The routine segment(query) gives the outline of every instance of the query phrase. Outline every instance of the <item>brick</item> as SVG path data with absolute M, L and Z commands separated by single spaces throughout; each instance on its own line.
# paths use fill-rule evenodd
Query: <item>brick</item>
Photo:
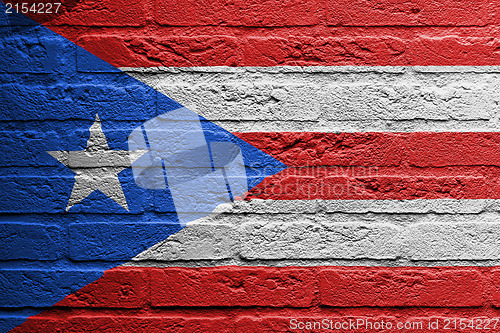
M 400 73 L 385 72 L 387 67 L 352 67 L 313 66 L 302 69 L 269 67 L 256 69 L 240 68 L 217 69 L 211 68 L 185 68 L 170 71 L 146 70 L 140 72 L 126 71 L 131 75 L 172 98 L 210 120 L 233 132 L 381 132 L 423 132 L 447 129 L 450 131 L 484 131 L 488 124 L 494 129 L 494 108 L 500 98 L 498 76 L 493 72 L 485 72 L 483 67 L 462 67 L 460 72 L 453 71 L 451 67 L 438 67 L 442 72 L 436 70 L 420 75 L 413 73 L 422 69 L 389 67 L 399 69 Z M 477 128 L 482 123 L 485 128 Z M 233 119 L 242 119 L 238 123 Z
M 240 306 L 303 307 L 310 306 L 314 296 L 315 285 L 313 273 L 308 269 L 290 268 L 230 267 L 220 268 L 178 268 L 156 269 L 151 272 L 151 303 L 154 307 L 177 306 L 189 307 L 224 306 Z
M 496 153 L 498 145 L 500 144 L 500 136 L 496 133 L 413 133 L 408 136 L 409 144 L 409 160 L 410 164 L 418 167 L 443 167 L 453 165 L 479 165 L 483 166 L 488 165 L 500 165 L 500 159 Z
M 233 257 L 236 251 L 238 235 L 234 227 L 230 225 L 216 224 L 205 224 L 195 223 L 193 224 L 188 224 L 185 228 L 170 236 L 164 241 L 150 248 L 134 257 L 134 261 L 150 260 L 165 261 L 190 260 L 219 260 Z
M 247 223 L 242 226 L 242 257 L 249 260 L 262 259 L 268 260 L 289 259 L 359 259 L 363 258 L 376 259 L 394 259 L 399 256 L 400 249 L 399 228 L 386 224 L 342 223 L 321 223 L 295 222 L 289 221 L 281 223 Z
M 210 120 L 233 120 L 237 118 L 243 121 L 254 121 L 258 114 L 261 121 L 286 119 L 291 120 L 314 121 L 320 117 L 322 102 L 318 101 L 319 95 L 319 87 L 309 86 L 284 85 L 275 83 L 270 84 L 260 83 L 249 84 L 245 82 L 227 82 L 227 78 L 214 76 L 214 81 L 209 84 L 199 83 L 194 83 L 187 85 L 180 82 L 171 83 L 167 77 L 154 85 L 156 89 Z M 325 107 L 331 101 L 325 100 Z M 154 84 L 150 79 L 147 84 Z
M 484 277 L 474 269 L 463 269 L 445 268 L 441 269 L 425 268 L 421 269 L 409 268 L 360 268 L 347 270 L 335 269 L 324 269 L 319 274 L 319 283 L 320 301 L 322 305 L 341 307 L 358 307 L 362 306 L 381 307 L 416 306 L 437 307 L 468 307 L 479 306 L 484 303 L 484 292 L 486 288 Z
M 88 26 L 90 27 L 99 26 L 134 27 L 146 25 L 146 1 L 137 1 L 133 2 L 122 0 L 105 0 L 96 2 L 91 0 L 85 0 L 74 3 L 66 3 L 62 6 L 61 11 L 57 17 L 47 23 L 50 25 Z
M 383 173 L 372 176 L 354 176 L 338 175 L 340 167 L 309 168 L 291 167 L 275 175 L 268 177 L 250 191 L 245 199 L 288 200 L 311 200 L 315 199 L 330 200 L 398 200 L 421 199 L 493 199 L 499 197 L 500 189 L 494 180 L 485 175 L 464 175 L 464 169 L 450 167 L 447 171 L 448 175 L 433 175 L 427 170 L 415 175 L 406 176 L 400 168 L 386 168 Z
M 37 174 L 42 175 L 39 168 L 44 166 L 57 167 L 62 167 L 61 163 L 50 155 L 47 151 L 83 151 L 87 146 L 87 141 L 89 138 L 89 128 L 93 121 L 84 120 L 80 122 L 69 121 L 56 127 L 52 122 L 39 122 L 36 130 L 27 129 L 31 125 L 23 126 L 25 125 L 17 126 L 16 130 L 0 132 L 0 144 L 3 148 L 4 157 L 0 162 L 0 166 L 5 167 L 11 167 L 19 171 L 19 175 L 33 175 Z M 114 129 L 112 123 L 109 130 L 104 123 L 104 132 L 106 136 L 108 144 L 112 150 L 118 149 L 122 150 L 126 149 L 126 145 L 125 141 L 131 130 L 122 128 Z M 14 171 L 10 175 L 14 176 Z M 23 170 L 22 174 L 19 170 Z
M 285 121 L 340 121 L 351 122 L 363 120 L 415 120 L 419 119 L 438 120 L 488 120 L 493 118 L 492 110 L 498 98 L 493 88 L 470 85 L 463 87 L 456 87 L 449 85 L 445 87 L 425 86 L 410 84 L 385 84 L 376 80 L 370 84 L 354 84 L 336 85 L 320 80 L 324 85 L 311 84 L 306 86 L 277 82 L 273 82 L 271 75 L 265 75 L 272 82 L 265 84 L 254 83 L 248 84 L 245 79 L 237 83 L 222 75 L 208 75 L 214 77 L 209 85 L 197 83 L 187 85 L 160 73 L 158 76 L 144 78 L 145 82 L 211 120 L 220 121 L 229 121 L 236 118 L 249 122 L 256 121 L 257 114 L 260 120 Z M 302 78 L 298 75 L 286 75 L 290 80 Z M 188 75 L 181 75 L 188 81 Z
M 491 107 L 495 102 L 496 93 L 475 84 L 459 86 L 449 85 L 442 87 L 413 84 L 378 85 L 374 84 L 353 84 L 349 85 L 334 86 L 329 89 L 323 90 L 321 97 L 330 102 L 330 108 L 337 111 L 323 114 L 326 119 L 339 121 L 344 120 L 351 121 L 356 119 L 363 120 L 375 119 L 398 120 L 414 120 L 418 119 L 439 120 L 455 119 L 460 120 L 471 120 L 492 119 Z M 482 94 L 488 94 L 489 98 L 485 100 Z
M 373 166 L 372 169 L 360 169 L 357 173 L 352 169 L 352 176 L 364 176 L 375 175 L 381 172 L 376 167 L 401 165 L 406 158 L 410 165 L 421 168 L 430 167 L 463 166 L 495 166 L 500 165 L 500 158 L 494 153 L 500 141 L 500 134 L 496 132 L 463 132 L 432 133 L 428 132 L 406 133 L 301 133 L 279 132 L 251 132 L 249 133 L 236 133 L 237 136 L 290 166 Z
M 158 37 L 124 37 L 110 35 L 106 36 L 83 36 L 78 41 L 78 45 L 116 67 L 136 67 L 169 66 L 179 67 L 188 66 L 231 66 L 240 65 L 242 57 L 237 38 L 228 36 L 214 35 L 191 36 L 187 37 L 182 36 Z
M 69 255 L 71 259 L 80 261 L 93 260 L 105 260 L 109 261 L 122 260 L 127 260 L 142 252 L 163 239 L 180 230 L 179 223 L 142 223 L 74 223 L 69 226 L 69 230 L 70 236 Z
M 369 314 L 355 308 L 344 311 L 338 309 L 334 312 L 322 313 L 322 317 L 309 310 L 307 317 L 303 314 L 294 312 L 281 312 L 279 316 L 242 316 L 238 318 L 236 332 L 291 332 L 298 331 L 302 332 L 337 331 L 345 332 L 352 331 L 370 333 L 378 331 L 387 332 L 405 331 L 418 332 L 428 331 L 437 330 L 437 327 L 448 327 L 444 330 L 451 332 L 477 332 L 475 326 L 482 327 L 487 316 L 479 315 L 479 310 L 472 310 L 473 314 L 461 314 L 460 317 L 442 316 L 438 309 L 426 308 L 417 310 L 420 316 L 412 316 L 412 309 L 398 309 L 394 312 L 387 308 L 376 311 L 376 309 L 369 309 Z M 339 311 L 343 312 L 344 316 L 338 316 Z M 460 327 L 460 318 L 464 326 Z M 470 326 L 473 320 L 474 328 Z M 398 328 L 398 324 L 403 326 Z
M 454 66 L 458 65 L 465 66 L 494 66 L 500 64 L 500 59 L 497 53 L 500 40 L 483 37 L 470 37 L 465 38 L 456 36 L 447 36 L 443 37 L 424 37 L 417 39 L 412 42 L 410 47 L 412 51 L 408 63 L 421 66 L 431 65 L 438 66 Z
M 87 331 L 120 332 L 132 329 L 138 331 L 166 331 L 183 332 L 204 331 L 241 332 L 257 331 L 270 332 L 293 331 L 292 326 L 298 322 L 311 323 L 327 318 L 330 325 L 346 321 L 383 322 L 423 322 L 426 328 L 429 321 L 439 320 L 441 328 L 445 319 L 453 319 L 452 312 L 459 313 L 461 319 L 484 318 L 483 312 L 489 317 L 498 311 L 486 307 L 460 310 L 451 308 L 465 306 L 476 306 L 477 301 L 484 302 L 489 292 L 482 292 L 490 288 L 490 284 L 476 269 L 451 267 L 433 268 L 346 267 L 342 268 L 320 267 L 314 266 L 301 268 L 239 267 L 227 267 L 223 269 L 243 269 L 253 285 L 270 286 L 277 283 L 290 285 L 299 283 L 296 275 L 282 275 L 263 282 L 255 272 L 265 270 L 270 275 L 278 270 L 290 272 L 294 270 L 309 271 L 308 281 L 316 280 L 315 271 L 320 270 L 320 283 L 327 281 L 328 292 L 331 292 L 332 278 L 341 273 L 354 285 L 352 298 L 344 297 L 344 292 L 329 294 L 336 304 L 335 308 L 325 307 L 293 308 L 258 309 L 253 307 L 225 308 L 204 307 L 161 309 L 156 308 L 151 311 L 145 306 L 141 312 L 112 311 L 117 305 L 116 291 L 120 291 L 120 285 L 131 287 L 144 284 L 142 274 L 132 272 L 155 272 L 190 271 L 198 275 L 201 280 L 209 279 L 212 287 L 218 285 L 212 280 L 223 281 L 217 272 L 223 268 L 137 268 L 123 267 L 110 270 L 96 283 L 92 284 L 94 291 L 85 287 L 85 292 L 89 292 L 87 298 L 70 296 L 74 303 L 62 304 L 28 320 L 15 331 L 51 332 L 56 331 Z M 376 306 L 359 306 L 359 298 L 374 302 L 378 302 Z M 356 329 L 361 332 L 374 332 L 363 323 Z M 128 292 L 126 300 L 137 300 L 135 292 Z M 272 289 L 275 296 L 287 298 L 282 291 L 276 294 L 278 288 Z M 229 281 L 233 288 L 241 287 L 238 280 Z M 118 306 L 129 306 L 120 295 Z M 398 305 L 402 298 L 409 299 L 411 304 Z M 112 307 L 104 312 L 91 307 Z M 172 279 L 158 282 L 168 286 Z M 480 269 L 485 274 L 489 274 L 491 268 Z M 305 327 L 301 331 L 319 331 Z M 81 307 L 68 311 L 67 306 Z M 315 294 L 317 288 L 306 288 Z M 210 298 L 205 306 L 213 305 Z M 106 295 L 107 288 L 113 296 Z M 440 307 L 445 307 L 446 317 Z M 204 297 L 200 292 L 195 298 Z M 206 275 L 198 274 L 205 269 Z M 152 282 L 157 281 L 152 274 Z M 120 273 L 115 276 L 109 272 Z
M 493 269 L 491 273 L 492 285 L 492 297 L 493 305 L 496 307 L 500 307 L 500 270 L 498 269 Z
M 4 240 L 0 245 L 0 252 L 3 254 L 1 260 L 25 259 L 34 260 L 54 260 L 60 258 L 66 254 L 66 244 L 64 235 L 62 229 L 54 225 L 49 225 L 26 223 L 0 223 L 0 233 Z
M 291 214 L 295 213 L 312 214 L 318 211 L 318 202 L 313 200 L 309 201 L 281 201 L 267 200 L 253 199 L 255 200 L 245 201 L 236 200 L 229 204 L 220 204 L 214 212 L 217 213 L 227 213 L 226 216 L 230 216 L 248 214 L 273 214 L 286 213 Z
M 410 226 L 406 233 L 406 239 L 405 243 L 407 248 L 409 258 L 413 260 L 427 260 L 431 261 L 450 260 L 493 260 L 498 258 L 500 254 L 500 250 L 496 245 L 500 240 L 500 223 L 490 222 L 483 217 L 475 216 L 466 218 L 468 222 L 461 222 L 462 219 L 454 218 L 452 222 L 448 223 L 442 223 L 440 218 L 427 218 L 428 222 Z
M 408 213 L 413 214 L 424 214 L 428 213 L 447 214 L 475 214 L 483 212 L 495 204 L 494 200 L 484 199 L 462 199 L 458 200 L 450 199 L 431 200 L 419 199 L 413 200 L 400 200 L 396 201 L 390 200 L 335 200 L 318 202 L 324 211 L 332 213 L 338 212 L 351 213 L 373 213 L 404 214 Z
M 62 299 L 62 295 L 67 295 L 76 291 L 79 287 L 95 280 L 102 275 L 102 271 L 95 271 L 87 270 L 83 271 L 71 270 L 26 270 L 2 269 L 0 272 L 0 304 L 5 308 L 17 308 L 32 307 L 37 308 L 50 307 Z M 19 281 L 23 281 L 23 286 L 19 286 Z
M 58 171 L 62 175 L 57 177 L 52 176 L 40 177 L 23 176 L 15 177 L 0 177 L 0 185 L 4 187 L 4 195 L 10 199 L 0 202 L 0 212 L 5 213 L 59 213 L 64 212 L 71 194 L 74 183 L 74 173 L 70 169 L 61 167 Z M 129 212 L 101 192 L 94 191 L 80 203 L 71 208 L 70 213 L 76 213 L 81 212 L 102 214 L 103 212 L 119 214 L 132 213 L 136 214 L 142 212 L 144 200 L 143 191 L 137 188 L 130 174 L 128 178 L 121 179 L 121 185 L 127 196 Z
M 24 332 L 29 331 L 44 332 L 48 333 L 58 331 L 84 332 L 90 330 L 113 333 L 116 332 L 149 332 L 153 333 L 160 332 L 167 332 L 188 333 L 197 331 L 200 332 L 234 332 L 234 324 L 232 320 L 226 317 L 204 318 L 186 318 L 162 316 L 128 315 L 117 313 L 96 314 L 94 313 L 80 313 L 76 315 L 70 315 L 53 311 L 53 313 L 31 317 L 23 324 L 10 332 Z
M 78 152 L 75 156 L 82 157 L 86 148 L 89 137 L 89 128 L 79 128 L 79 126 L 87 126 L 69 122 L 59 127 L 55 127 L 50 121 L 40 125 L 38 131 L 24 130 L 25 126 L 19 126 L 16 131 L 0 132 L 0 144 L 3 148 L 4 157 L 0 162 L 0 166 L 9 168 L 0 169 L 0 175 L 7 175 L 6 182 L 16 182 L 18 187 L 26 186 L 37 178 L 32 175 L 39 175 L 40 181 L 57 182 L 62 180 L 52 176 L 59 175 L 71 177 L 73 174 L 69 172 L 70 168 L 82 168 L 81 160 L 77 158 L 72 158 L 67 167 L 47 152 L 68 151 Z M 127 149 L 126 142 L 127 135 L 131 131 L 126 129 L 110 130 L 104 129 L 108 144 L 112 151 Z M 130 174 L 126 171 L 119 176 L 124 176 L 123 184 L 131 184 L 127 179 Z M 124 167 L 130 167 L 128 157 L 117 163 L 125 163 Z M 107 162 L 101 161 L 99 165 L 104 167 Z M 138 197 L 136 203 L 144 201 Z M 55 168 L 49 171 L 46 166 Z M 45 193 L 52 193 L 49 188 Z
M 291 36 L 287 38 L 275 37 L 249 37 L 248 42 L 245 46 L 245 65 L 250 66 L 318 65 L 386 65 L 400 63 L 400 58 L 405 58 L 406 42 L 398 38 L 392 37 L 370 37 L 348 38 L 320 38 Z
M 495 65 L 499 64 L 496 50 L 499 42 L 490 38 L 476 37 L 464 38 L 455 36 L 410 38 L 406 39 L 389 36 L 344 38 L 319 38 L 291 36 L 287 38 L 275 37 L 249 37 L 248 42 L 245 46 L 245 65 L 250 66 L 276 66 L 289 65 L 293 66 L 330 65 L 375 65 L 382 66 L 411 65 L 425 66 L 432 65 L 436 66 L 469 65 Z
M 270 132 L 265 133 L 253 132 L 249 133 L 235 133 L 238 137 L 266 152 L 289 166 L 364 166 L 368 167 L 383 166 L 394 166 L 401 165 L 406 143 L 403 135 L 391 133 L 339 133 L 296 133 L 286 132 L 282 133 Z M 376 168 L 360 169 L 356 176 L 367 176 L 371 173 L 377 173 Z
M 94 282 L 84 287 L 76 292 L 65 297 L 62 301 L 58 302 L 56 306 L 64 307 L 79 308 L 141 308 L 147 304 L 149 299 L 148 294 L 148 272 L 140 269 L 127 268 L 125 269 L 117 268 L 105 271 L 102 277 Z
M 492 23 L 495 15 L 496 9 L 493 2 L 488 1 L 475 1 L 471 0 L 458 2 L 452 0 L 440 1 L 426 1 L 422 0 L 404 1 L 395 1 L 383 0 L 375 2 L 367 0 L 357 0 L 353 1 L 343 0 L 329 2 L 327 20 L 329 25 L 342 26 L 361 26 L 365 27 L 384 26 L 451 26 L 455 27 L 460 26 L 483 26 Z
M 390 120 L 370 119 L 372 120 L 360 120 L 326 121 L 318 120 L 314 121 L 284 120 L 276 120 L 260 122 L 256 121 L 247 121 L 219 120 L 214 121 L 215 124 L 229 131 L 238 133 L 245 132 L 339 132 L 353 133 L 356 132 L 415 132 L 423 130 L 441 132 L 445 131 L 450 132 L 456 131 L 465 132 L 475 131 L 488 132 L 496 132 L 500 129 L 500 125 L 496 123 L 493 119 L 483 120 L 485 119 L 467 121 L 450 119 L 446 120 L 428 120 L 418 119 L 394 121 Z
M 221 1 L 210 1 L 204 0 L 200 1 L 190 0 L 174 1 L 176 0 L 156 0 L 155 5 L 155 17 L 157 22 L 162 25 L 185 26 L 216 25 L 239 26 L 265 27 L 286 26 L 294 26 L 313 25 L 319 23 L 319 3 L 316 1 L 311 1 L 299 0 L 292 3 L 288 3 L 277 0 L 263 2 L 255 0 L 247 1 L 235 1 L 228 3 Z
M 0 211 L 3 213 L 29 213 L 62 212 L 68 203 L 64 201 L 69 197 L 72 186 L 72 179 L 68 178 L 56 177 L 0 177 L 0 183 L 3 189 L 4 196 L 10 199 L 0 202 Z M 54 198 L 47 201 L 47 197 Z
M 11 34 L 7 37 L 0 38 L 0 48 L 4 50 L 3 59 L 0 63 L 0 73 L 7 73 L 11 74 L 18 73 L 28 73 L 45 74 L 56 73 L 60 74 L 67 73 L 73 73 L 76 69 L 76 46 L 62 38 L 49 35 L 39 36 L 38 30 L 34 29 L 28 38 L 25 34 Z
M 422 175 L 406 177 L 398 175 L 394 176 L 358 177 L 357 179 L 364 184 L 359 186 L 368 192 L 375 192 L 377 198 L 398 199 L 400 198 L 405 199 L 447 199 L 451 198 L 456 199 L 472 199 L 497 198 L 500 192 L 498 187 L 485 176 L 481 175 L 466 176 L 458 175 L 451 175 L 454 169 L 452 169 L 449 176 L 420 176 Z
M 53 29 L 115 67 L 177 67 L 222 66 L 270 67 L 275 66 L 460 66 L 496 66 L 500 64 L 500 59 L 497 55 L 499 40 L 492 38 L 488 29 L 460 29 L 444 36 L 435 29 L 416 34 L 415 29 L 399 29 L 385 28 L 374 31 L 363 32 L 363 36 L 350 36 L 344 35 L 335 37 L 319 36 L 313 30 L 295 28 L 277 32 L 271 36 L 264 30 L 258 29 L 250 35 L 245 32 L 237 37 L 229 36 L 227 28 L 196 28 L 189 30 L 190 36 L 183 36 L 177 29 L 164 33 L 152 33 L 150 37 L 137 32 L 130 36 L 122 37 L 117 30 L 111 30 L 105 37 L 87 29 L 66 29 L 62 26 Z
M 45 152 L 50 144 L 49 142 L 59 142 L 61 138 L 56 132 L 52 131 L 4 131 L 0 133 L 0 146 L 2 146 L 3 157 L 0 161 L 0 166 L 4 167 L 9 166 L 14 167 L 43 166 L 57 166 L 58 163 L 49 155 L 44 153 L 40 153 L 40 151 Z M 31 171 L 34 173 L 37 171 L 33 170 Z
M 150 118 L 150 112 L 156 108 L 156 92 L 148 87 L 138 84 L 131 85 L 130 82 L 120 82 L 121 87 L 114 83 L 109 83 L 104 80 L 98 83 L 88 84 L 78 83 L 78 78 L 75 83 L 70 84 L 63 82 L 52 85 L 44 85 L 10 84 L 0 86 L 7 97 L 0 107 L 3 121 L 10 120 L 67 120 L 69 124 L 57 124 L 62 127 L 70 124 L 70 120 L 78 119 L 89 120 L 91 126 L 97 112 L 104 123 L 104 130 L 106 130 L 106 120 L 146 120 Z
M 5 332 L 48 332 L 61 332 L 69 328 L 69 322 L 65 318 L 49 317 L 38 315 L 40 316 L 31 316 L 26 319 L 26 317 L 22 317 L 17 320 L 12 322 L 5 325 Z M 1 326 L 0 324 L 0 328 L 4 328 Z

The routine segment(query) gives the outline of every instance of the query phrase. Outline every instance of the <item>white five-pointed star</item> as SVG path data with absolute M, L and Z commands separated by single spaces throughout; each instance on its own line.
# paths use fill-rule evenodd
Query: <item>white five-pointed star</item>
M 90 128 L 90 136 L 88 140 L 86 149 L 81 151 L 46 151 L 53 157 L 76 173 L 74 186 L 65 211 L 67 211 L 76 204 L 80 202 L 96 190 L 99 190 L 128 211 L 127 201 L 118 178 L 118 173 L 130 166 L 133 162 L 147 151 L 110 150 L 107 143 L 107 140 L 102 130 L 101 123 L 98 115 L 96 115 L 95 121 Z

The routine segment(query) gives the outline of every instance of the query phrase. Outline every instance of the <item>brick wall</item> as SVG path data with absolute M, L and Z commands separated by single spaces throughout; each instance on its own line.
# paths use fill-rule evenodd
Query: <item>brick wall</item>
M 36 16 L 38 20 L 117 67 L 188 66 L 266 66 L 299 65 L 498 65 L 496 30 L 500 21 L 498 5 L 495 1 L 389 1 L 328 1 L 324 0 L 306 1 L 191 1 L 157 0 L 128 2 L 107 0 L 99 2 L 85 1 L 67 2 L 57 15 Z
M 290 331 L 290 319 L 373 320 L 408 322 L 451 319 L 500 317 L 499 264 L 500 216 L 498 170 L 500 60 L 497 37 L 500 21 L 498 6 L 494 1 L 330 1 L 131 1 L 65 2 L 59 15 L 30 16 L 140 81 L 118 81 L 107 64 L 91 62 L 80 48 L 42 35 L 25 20 L 0 18 L 4 35 L 0 40 L 6 55 L 0 63 L 1 152 L 0 171 L 3 187 L 1 234 L 8 240 L 0 245 L 3 254 L 0 275 L 0 321 L 22 321 L 15 311 L 53 308 L 29 319 L 18 331 L 228 331 Z M 292 167 L 253 190 L 251 200 L 220 207 L 219 215 L 184 229 L 163 241 L 162 232 L 175 233 L 171 208 L 137 195 L 129 214 L 101 214 L 100 197 L 81 211 L 91 217 L 90 222 L 61 216 L 74 178 L 57 161 L 39 151 L 63 150 L 59 143 L 75 141 L 84 147 L 89 127 L 74 128 L 75 121 L 90 122 L 103 108 L 118 125 L 105 129 L 112 147 L 125 147 L 118 137 L 151 117 L 147 110 L 158 108 L 156 93 L 142 85 L 142 81 Z M 362 189 L 348 195 L 305 192 L 314 181 Z M 143 235 L 155 235 L 147 243 L 121 252 L 120 239 L 137 240 Z M 76 292 L 63 282 L 70 278 L 88 285 Z M 21 280 L 30 286 L 30 293 L 19 293 L 14 282 Z M 276 189 L 292 183 L 293 192 L 277 193 Z M 81 265 L 72 270 L 62 264 L 68 262 Z M 46 200 L 47 196 L 59 196 L 59 201 Z M 47 176 L 55 169 L 63 176 Z
M 128 269 L 118 268 L 107 271 L 101 279 L 60 302 L 51 310 L 31 318 L 16 331 L 35 331 L 42 332 L 95 330 L 101 332 L 147 331 L 152 332 L 189 332 L 198 331 L 237 332 L 260 331 L 267 332 L 320 331 L 316 329 L 292 329 L 299 322 L 321 322 L 325 319 L 335 322 L 355 322 L 358 327 L 339 331 L 369 332 L 380 331 L 369 327 L 368 323 L 381 322 L 392 323 L 394 332 L 398 323 L 423 324 L 422 329 L 406 329 L 413 332 L 428 332 L 429 322 L 439 321 L 441 329 L 448 321 L 495 318 L 499 315 L 498 279 L 500 275 L 498 269 L 461 267 L 427 268 L 342 267 L 338 268 L 318 267 L 312 269 L 301 267 L 268 268 L 260 267 L 232 267 L 219 268 L 140 268 Z M 454 329 L 453 322 L 449 328 L 455 332 L 478 332 L 472 328 Z

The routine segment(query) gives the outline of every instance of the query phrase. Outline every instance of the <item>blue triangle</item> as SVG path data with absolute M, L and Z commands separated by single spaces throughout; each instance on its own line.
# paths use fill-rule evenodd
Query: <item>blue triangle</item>
M 155 192 L 137 186 L 130 167 L 118 175 L 129 203 L 130 213 L 99 192 L 95 192 L 65 213 L 65 209 L 74 181 L 74 173 L 45 152 L 84 150 L 89 136 L 89 129 L 98 113 L 111 150 L 128 150 L 127 138 L 133 129 L 139 127 L 146 121 L 183 106 L 126 74 L 59 35 L 20 14 L 5 14 L 5 4 L 0 4 L 0 46 L 5 54 L 0 59 L 0 75 L 1 93 L 0 118 L 7 126 L 0 149 L 3 159 L 0 163 L 0 184 L 8 200 L 0 201 L 0 221 L 6 222 L 2 232 L 9 232 L 9 228 L 39 228 L 42 235 L 46 225 L 56 231 L 57 237 L 47 238 L 46 242 L 34 245 L 28 239 L 9 237 L 12 249 L 5 245 L 4 258 L 13 259 L 0 262 L 0 274 L 9 281 L 0 294 L 0 306 L 11 309 L 0 315 L 0 329 L 6 331 L 18 325 L 27 317 L 42 311 L 101 276 L 104 270 L 117 266 L 181 229 L 168 190 Z M 284 169 L 286 165 L 201 117 L 205 135 L 212 141 L 230 141 L 239 145 L 245 162 L 249 188 L 255 186 L 265 178 Z M 22 271 L 32 269 L 35 274 L 28 279 L 23 278 Z M 13 251 L 14 246 L 26 248 L 26 252 Z M 33 281 L 42 281 L 43 286 L 34 285 Z

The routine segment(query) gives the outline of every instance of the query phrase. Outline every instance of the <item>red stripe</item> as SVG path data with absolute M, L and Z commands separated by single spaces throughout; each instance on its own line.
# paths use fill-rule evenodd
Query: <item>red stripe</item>
M 440 199 L 444 198 L 465 199 L 500 199 L 500 133 L 434 133 L 428 132 L 406 133 L 287 133 L 235 133 L 239 137 L 288 165 L 289 168 L 276 175 L 267 178 L 249 193 L 248 198 L 256 198 L 280 200 L 288 200 L 335 199 L 339 200 L 390 199 L 396 200 L 411 199 Z
M 429 1 L 405 1 L 383 0 L 374 1 L 366 0 L 337 0 L 335 1 L 330 1 L 327 12 L 328 24 L 342 26 L 358 26 L 363 27 L 372 26 L 483 26 L 494 23 L 498 23 L 498 18 L 494 16 L 498 9 L 498 3 L 493 3 L 489 1 L 462 0 L 458 3 L 453 0 Z
M 320 23 L 320 15 L 319 10 L 322 6 L 321 1 L 298 0 L 292 4 L 288 4 L 280 0 L 262 1 L 257 0 L 249 1 L 237 1 L 230 3 L 219 1 L 204 0 L 200 1 L 196 0 L 157 0 L 155 8 L 155 16 L 156 20 L 160 25 L 171 26 L 202 26 L 219 25 L 223 24 L 229 26 L 266 27 L 297 26 L 314 25 Z
M 396 169 L 387 169 L 376 171 L 384 174 L 375 174 L 371 176 L 338 176 L 338 170 L 313 170 L 307 169 L 299 170 L 290 168 L 274 176 L 268 178 L 250 191 L 246 198 L 248 200 L 253 198 L 279 200 L 312 200 L 316 199 L 331 200 L 401 200 L 424 199 L 500 199 L 500 187 L 498 183 L 498 178 L 492 180 L 486 177 L 478 176 L 468 176 L 456 175 L 457 171 L 453 169 L 449 170 L 451 175 L 442 177 L 436 176 L 408 176 L 404 174 L 404 170 Z M 317 174 L 322 172 L 326 173 L 320 176 L 305 176 L 300 174 Z M 374 170 L 361 170 L 360 174 L 364 172 L 370 173 Z M 357 173 L 357 170 L 348 170 L 347 173 Z M 397 175 L 386 175 L 393 172 Z
M 60 27 L 50 27 L 56 32 L 71 40 L 102 59 L 117 67 L 155 67 L 159 66 L 176 67 L 219 66 L 329 66 L 455 66 L 459 65 L 482 66 L 500 65 L 500 57 L 498 53 L 498 42 L 490 37 L 488 32 L 476 37 L 455 35 L 443 37 L 432 35 L 421 36 L 412 32 L 400 32 L 395 36 L 386 32 L 369 34 L 365 33 L 361 36 L 340 35 L 339 37 L 315 36 L 306 31 L 286 32 L 256 32 L 249 35 L 237 36 L 225 33 L 225 29 L 210 29 L 211 33 L 207 33 L 202 29 L 190 29 L 186 37 L 187 28 L 174 30 L 158 34 L 144 35 L 140 32 L 135 32 L 124 37 L 111 30 L 109 35 L 100 35 L 82 36 L 83 29 L 67 29 Z
M 461 0 L 459 4 L 454 0 L 443 0 L 438 2 L 420 1 L 407 2 L 388 0 L 380 0 L 375 3 L 369 0 L 340 0 L 325 2 L 318 0 L 296 0 L 292 4 L 277 0 L 268 0 L 236 1 L 229 3 L 222 1 L 198 0 L 157 0 L 152 6 L 140 1 L 116 0 L 102 0 L 98 2 L 87 0 L 76 1 L 62 0 L 62 6 L 57 13 L 35 13 L 27 10 L 27 14 L 43 23 L 53 25 L 107 26 L 142 27 L 148 25 L 148 20 L 158 26 L 185 26 L 189 27 L 206 26 L 245 27 L 289 27 L 321 25 L 339 27 L 392 27 L 396 26 L 413 27 L 477 27 L 499 24 L 500 18 L 495 15 L 499 9 L 498 2 L 482 0 Z M 25 0 L 20 3 L 35 3 Z M 4 1 L 14 3 L 19 1 Z
M 226 3 L 217 1 L 159 0 L 153 5 L 121 0 L 89 1 L 75 1 L 65 0 L 58 14 L 35 14 L 28 12 L 29 16 L 117 67 L 192 66 L 299 66 L 376 65 L 424 65 L 500 65 L 499 41 L 491 37 L 499 23 L 497 3 L 490 1 L 463 1 L 447 0 L 438 2 L 414 1 L 410 2 L 347 0 L 325 2 L 300 0 L 290 4 L 281 0 Z M 12 2 L 32 4 L 34 0 Z
M 323 22 L 323 16 L 328 26 L 359 26 L 363 27 L 376 26 L 482 26 L 499 21 L 494 15 L 497 9 L 497 4 L 486 1 L 477 1 L 473 0 L 461 1 L 459 5 L 453 0 L 446 0 L 437 2 L 419 1 L 406 2 L 389 0 L 380 0 L 375 3 L 369 0 L 342 0 L 330 1 L 325 5 L 322 1 L 298 0 L 290 4 L 280 0 L 262 1 L 239 1 L 229 4 L 225 2 L 214 1 L 174 0 L 158 0 L 156 4 L 155 18 L 160 25 L 187 26 L 204 26 L 217 25 L 259 27 L 306 26 L 317 25 Z
M 312 200 L 316 199 L 331 200 L 400 200 L 423 199 L 500 199 L 500 172 L 496 169 L 450 167 L 445 170 L 409 170 L 402 168 L 381 168 L 371 167 L 369 168 L 289 168 L 273 176 L 267 178 L 247 194 L 246 200 L 254 198 L 278 200 Z M 490 178 L 493 173 L 495 178 Z
M 227 266 L 204 268 L 141 268 L 121 267 L 108 270 L 102 278 L 67 297 L 53 308 L 33 317 L 11 332 L 48 332 L 63 331 L 80 332 L 96 330 L 100 332 L 143 331 L 163 332 L 168 331 L 191 332 L 196 330 L 237 332 L 260 331 L 273 328 L 277 331 L 286 331 L 292 318 L 306 320 L 317 318 L 326 318 L 334 320 L 360 319 L 402 321 L 410 321 L 418 318 L 429 321 L 431 317 L 463 318 L 468 319 L 479 316 L 500 317 L 500 289 L 500 271 L 493 267 L 403 267 L 397 268 L 375 267 L 248 267 Z
M 379 132 L 345 133 L 281 132 L 252 132 L 250 133 L 234 133 L 238 137 L 290 166 L 300 167 L 305 166 L 400 166 L 407 165 L 411 167 L 479 166 L 500 166 L 500 132 L 433 132 L 387 133 Z

